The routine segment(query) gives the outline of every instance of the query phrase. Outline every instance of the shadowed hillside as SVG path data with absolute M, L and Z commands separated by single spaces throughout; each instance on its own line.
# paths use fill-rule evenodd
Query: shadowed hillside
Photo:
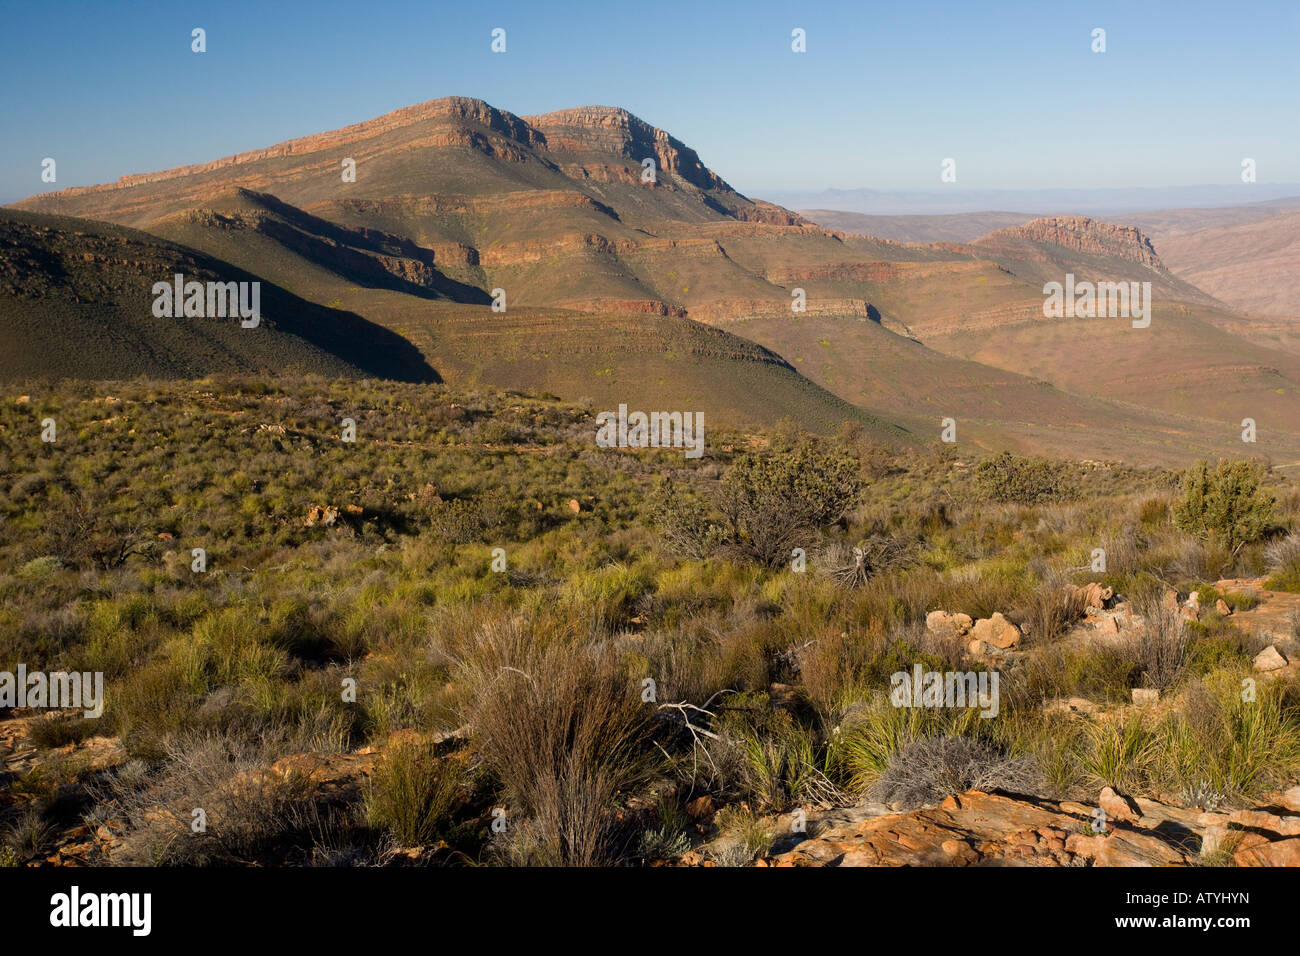
M 261 323 L 256 328 L 242 328 L 239 318 L 160 318 L 152 315 L 153 285 L 181 272 L 187 280 L 231 282 L 260 281 L 257 276 L 196 251 L 132 229 L 5 209 L 0 212 L 0 376 L 4 378 L 138 376 L 191 377 L 218 371 L 279 372 L 293 369 L 331 375 L 383 377 L 409 381 L 435 381 L 437 376 L 408 341 L 349 312 L 322 307 L 263 280 L 261 290 Z

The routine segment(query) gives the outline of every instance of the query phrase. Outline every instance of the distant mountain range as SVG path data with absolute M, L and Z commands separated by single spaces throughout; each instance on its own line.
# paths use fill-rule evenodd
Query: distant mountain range
M 1249 319 L 1168 264 L 1160 241 L 1134 225 L 1083 216 L 965 218 L 954 224 L 912 222 L 923 242 L 853 234 L 850 221 L 805 214 L 736 192 L 685 144 L 616 107 L 588 107 L 523 118 L 472 99 L 453 97 L 420 104 L 353 126 L 190 167 L 130 176 L 112 184 L 37 195 L 0 211 L 0 375 L 8 379 L 50 375 L 90 377 L 187 376 L 228 368 L 469 382 L 542 391 L 597 404 L 699 410 L 719 423 L 756 424 L 787 418 L 824 431 L 849 418 L 892 445 L 935 441 L 942 417 L 957 418 L 962 439 L 981 446 L 1155 462 L 1242 451 L 1300 460 L 1300 355 L 1283 328 Z M 242 330 L 236 320 L 156 318 L 150 311 L 152 285 L 182 271 L 207 280 L 265 282 L 265 327 Z M 1042 286 L 1070 274 L 1081 280 L 1150 283 L 1155 302 L 1152 326 L 1136 330 L 1126 318 L 1044 319 Z M 1246 415 L 1259 421 L 1260 447 L 1242 449 L 1239 422 Z M 1186 221 L 1149 220 L 1171 236 Z M 1268 220 L 1232 219 L 1233 228 Z
M 956 184 L 932 190 L 827 189 L 819 190 L 757 190 L 765 199 L 793 209 L 823 209 L 877 216 L 953 215 L 996 211 L 1037 215 L 1076 214 L 1105 217 L 1156 209 L 1206 208 L 1234 206 L 1300 197 L 1300 183 L 1239 184 L 1174 187 L 1007 189 L 972 189 Z

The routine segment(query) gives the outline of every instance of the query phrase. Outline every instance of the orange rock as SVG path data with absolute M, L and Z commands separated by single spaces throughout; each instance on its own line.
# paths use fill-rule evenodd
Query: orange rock
M 1110 787 L 1104 787 L 1099 798 L 1099 806 L 1106 813 L 1108 820 L 1136 823 L 1141 819 L 1141 812 L 1136 803 L 1129 798 L 1118 793 Z
M 1300 866 L 1300 838 L 1293 838 L 1254 846 L 1237 850 L 1233 857 L 1238 866 L 1280 866 L 1295 867 Z
M 1000 649 L 1007 649 L 1015 647 L 1019 644 L 1021 637 L 1021 632 L 1016 626 L 1012 624 L 999 612 L 994 612 L 990 618 L 980 620 L 975 623 L 971 631 L 972 640 L 986 642 Z

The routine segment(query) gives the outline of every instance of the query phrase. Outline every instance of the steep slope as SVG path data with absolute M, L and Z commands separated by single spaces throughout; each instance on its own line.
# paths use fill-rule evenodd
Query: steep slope
M 0 209 L 0 377 L 11 379 L 45 376 L 88 378 L 187 377 L 218 371 L 311 372 L 336 376 L 377 376 L 412 381 L 436 381 L 436 374 L 406 340 L 347 311 L 323 308 L 293 295 L 253 274 L 203 254 L 138 231 L 101 223 Z M 201 282 L 260 282 L 261 322 L 256 328 L 243 328 L 237 318 L 160 318 L 153 315 L 153 284 L 171 281 L 176 273 Z

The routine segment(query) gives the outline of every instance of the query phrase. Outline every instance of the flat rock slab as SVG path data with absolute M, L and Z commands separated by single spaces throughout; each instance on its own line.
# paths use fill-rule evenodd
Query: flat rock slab
M 1251 610 L 1234 612 L 1228 620 L 1249 635 L 1264 633 L 1284 651 L 1294 647 L 1295 641 L 1292 620 L 1300 615 L 1300 594 L 1264 590 L 1262 579 L 1229 579 L 1216 582 L 1215 588 L 1224 593 L 1237 593 L 1254 592 L 1258 597 L 1260 604 Z
M 1196 811 L 1179 811 L 1142 801 L 1141 825 L 1113 824 L 1105 835 L 1091 835 L 1091 809 L 1081 804 L 1036 802 L 972 790 L 929 809 L 875 816 L 852 822 L 810 827 L 809 838 L 771 859 L 770 866 L 1191 866 L 1199 850 L 1200 838 L 1194 830 Z

